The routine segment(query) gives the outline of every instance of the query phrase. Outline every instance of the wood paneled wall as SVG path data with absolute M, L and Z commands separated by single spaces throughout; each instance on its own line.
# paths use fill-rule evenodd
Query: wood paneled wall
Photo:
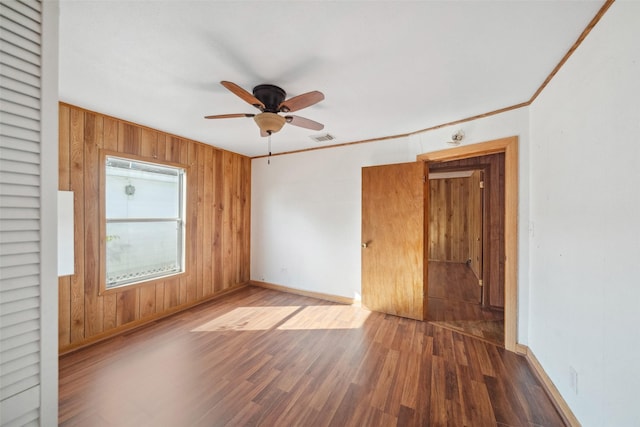
M 460 160 L 430 163 L 430 172 L 447 170 L 482 169 L 484 173 L 484 203 L 483 254 L 484 259 L 483 266 L 484 300 L 485 304 L 497 307 L 504 307 L 505 296 L 504 292 L 505 274 L 505 239 L 504 232 L 505 210 L 505 153 L 498 153 L 489 155 L 469 158 Z
M 429 179 L 429 257 L 431 261 L 440 261 L 464 263 L 470 261 L 470 267 L 478 279 L 482 279 L 482 244 L 483 208 L 481 181 L 482 170 L 475 170 L 469 177 L 438 179 Z
M 465 263 L 471 256 L 469 227 L 470 223 L 470 178 L 429 179 L 429 259 L 433 261 L 443 261 Z
M 70 105 L 61 102 L 59 112 L 59 190 L 74 191 L 75 274 L 59 278 L 59 350 L 64 352 L 193 305 L 248 282 L 250 261 L 250 197 L 251 163 L 249 158 Z M 182 165 L 187 171 L 187 199 L 186 274 L 179 277 L 99 295 L 99 278 L 102 270 L 100 252 L 100 174 L 99 153 L 101 149 L 140 156 L 150 161 L 165 160 Z

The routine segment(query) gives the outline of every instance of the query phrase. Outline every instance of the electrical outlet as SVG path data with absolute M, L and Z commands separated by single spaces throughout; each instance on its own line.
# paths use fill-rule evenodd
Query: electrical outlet
M 578 394 L 578 374 L 576 370 L 571 365 L 569 368 L 570 382 L 570 386 L 576 395 Z

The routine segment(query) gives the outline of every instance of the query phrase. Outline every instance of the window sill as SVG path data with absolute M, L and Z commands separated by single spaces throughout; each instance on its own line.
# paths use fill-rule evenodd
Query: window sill
M 178 273 L 150 279 L 132 283 L 116 287 L 109 288 L 107 289 L 104 282 L 101 283 L 100 290 L 98 294 L 100 296 L 115 294 L 119 292 L 127 291 L 133 289 L 144 286 L 155 285 L 164 282 L 169 281 L 173 281 L 177 279 L 184 278 L 187 274 L 186 272 Z

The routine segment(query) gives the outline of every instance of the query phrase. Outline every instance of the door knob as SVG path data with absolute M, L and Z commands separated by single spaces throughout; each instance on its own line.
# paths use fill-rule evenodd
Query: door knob
M 367 243 L 363 243 L 361 244 L 362 248 L 367 248 L 368 246 L 368 244 Z

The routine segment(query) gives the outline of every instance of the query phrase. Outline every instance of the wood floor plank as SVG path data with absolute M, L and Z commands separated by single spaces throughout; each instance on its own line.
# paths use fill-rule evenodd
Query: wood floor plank
M 62 357 L 59 364 L 59 424 L 65 426 L 409 426 L 448 426 L 528 425 L 563 426 L 562 421 L 525 359 L 500 347 L 431 324 L 367 311 L 362 309 L 256 287 L 249 287 Z

